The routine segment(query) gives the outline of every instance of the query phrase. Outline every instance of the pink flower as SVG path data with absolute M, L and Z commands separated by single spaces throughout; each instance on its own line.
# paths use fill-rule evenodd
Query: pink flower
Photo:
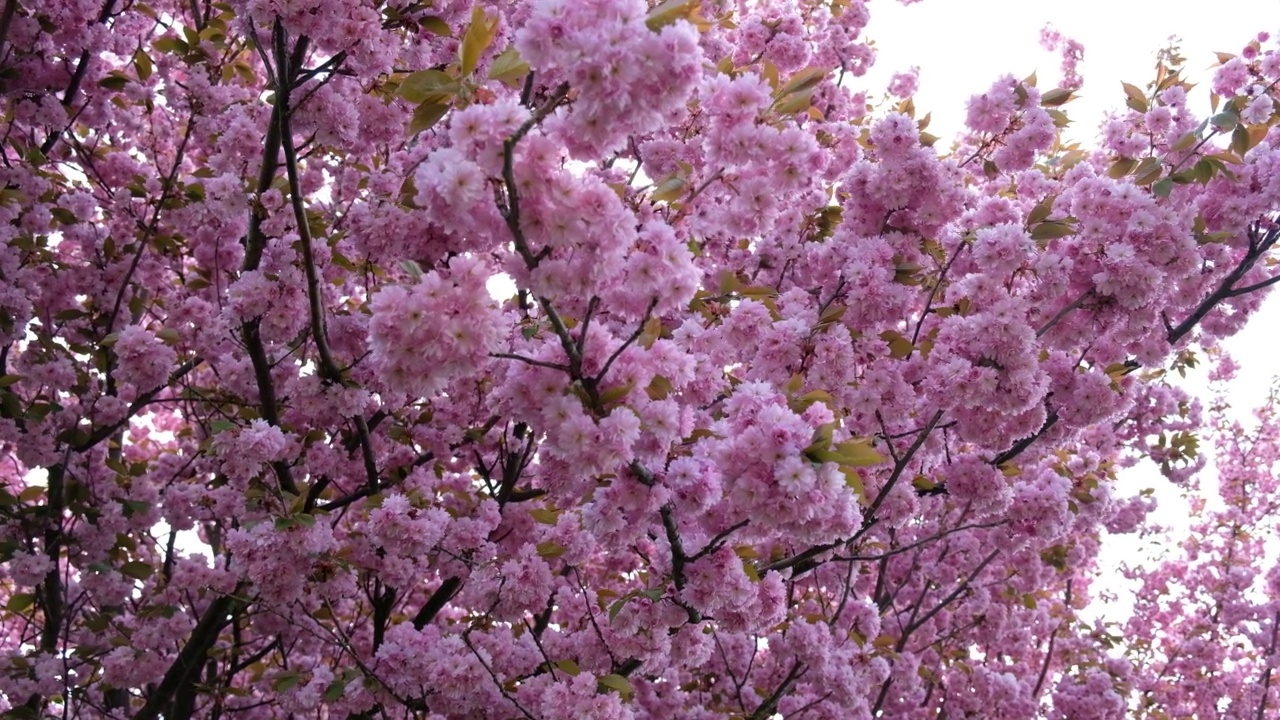
M 1271 119 L 1274 103 L 1270 95 L 1265 93 L 1261 93 L 1248 102 L 1240 116 L 1242 121 L 1251 124 L 1261 124 L 1266 123 Z
M 131 325 L 120 331 L 116 342 L 113 348 L 118 364 L 115 370 L 115 376 L 118 381 L 135 386 L 139 392 L 150 391 L 167 383 L 169 373 L 175 369 L 177 358 L 176 352 L 148 330 L 138 325 Z
M 889 85 L 889 93 L 899 98 L 905 99 L 914 95 L 918 87 L 919 75 L 919 68 L 914 66 L 908 71 L 894 74 Z

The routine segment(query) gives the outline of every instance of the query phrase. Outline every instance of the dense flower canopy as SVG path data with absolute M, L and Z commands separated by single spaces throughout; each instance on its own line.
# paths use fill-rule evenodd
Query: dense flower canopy
M 934 138 L 914 107 L 915 71 L 896 75 L 881 103 L 861 79 L 874 58 L 864 0 L 434 0 L 154 0 L 5 0 L 0 15 L 0 85 L 4 99 L 0 209 L 0 700 L 12 718 L 964 718 L 1263 717 L 1280 705 L 1272 696 L 1280 579 L 1258 523 L 1274 510 L 1275 424 L 1249 436 L 1213 419 L 1225 451 L 1222 509 L 1201 509 L 1197 538 L 1158 567 L 1133 572 L 1146 591 L 1123 633 L 1083 619 L 1105 535 L 1145 532 L 1153 498 L 1116 491 L 1116 471 L 1148 456 L 1198 500 L 1200 406 L 1165 380 L 1242 326 L 1274 279 L 1280 203 L 1280 45 L 1264 34 L 1219 61 L 1210 107 L 1191 107 L 1176 50 L 1162 52 L 1150 83 L 1129 86 L 1092 150 L 1062 140 L 1081 46 L 1051 31 L 1043 39 L 1065 58 L 1060 88 L 1004 75 L 968 102 L 966 130 L 956 140 Z

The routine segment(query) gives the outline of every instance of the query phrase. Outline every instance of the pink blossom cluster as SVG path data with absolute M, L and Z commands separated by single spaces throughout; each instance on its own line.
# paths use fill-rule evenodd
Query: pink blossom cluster
M 702 61 L 696 30 L 686 22 L 677 22 L 654 32 L 646 26 L 647 5 L 639 0 L 596 0 L 581 2 L 566 0 L 537 0 L 527 21 L 515 34 L 515 46 L 533 69 L 572 86 L 578 94 L 570 111 L 549 123 L 549 129 L 575 158 L 593 157 L 618 148 L 629 134 L 645 134 L 658 128 L 672 112 L 678 112 L 695 86 Z
M 166 383 L 169 371 L 176 363 L 177 354 L 153 333 L 140 326 L 132 325 L 120 331 L 113 349 L 119 364 L 115 370 L 115 377 L 121 382 L 132 385 L 140 392 L 152 390 Z
M 426 397 L 440 390 L 454 378 L 479 370 L 499 341 L 502 315 L 483 290 L 487 274 L 482 261 L 457 257 L 448 269 L 427 272 L 413 285 L 383 287 L 370 301 L 371 318 L 369 327 L 370 347 L 382 380 L 390 390 Z
M 1196 98 L 1176 47 L 1160 52 L 1153 77 L 1125 85 L 1092 147 L 1064 139 L 1082 47 L 1049 29 L 1041 40 L 1064 55 L 1060 88 L 1006 74 L 969 100 L 963 135 L 937 139 L 916 109 L 919 70 L 900 72 L 881 87 L 864 79 L 873 59 L 867 2 L 558 0 L 396 2 L 273 0 L 215 3 L 23 0 L 0 13 L 4 162 L 0 167 L 0 710 L 15 717 L 166 718 L 404 717 L 409 718 L 1147 718 L 1273 715 L 1280 577 L 1274 556 L 1277 445 L 1274 398 L 1254 425 L 1236 425 L 1173 383 L 1209 364 L 1220 378 L 1236 369 L 1217 347 L 1251 318 L 1277 279 L 1280 45 L 1264 34 L 1219 62 L 1209 103 Z M 1170 492 L 1185 492 L 1193 532 L 1167 539 L 1163 555 L 1125 569 L 1137 596 L 1098 574 L 1100 554 L 1163 537 L 1152 512 Z M 1121 473 L 1148 462 L 1163 473 L 1151 488 L 1133 489 Z M 1131 618 L 1090 620 L 1130 599 Z

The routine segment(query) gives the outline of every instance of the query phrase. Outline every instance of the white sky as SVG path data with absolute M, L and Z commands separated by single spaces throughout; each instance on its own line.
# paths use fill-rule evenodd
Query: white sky
M 1032 0 L 927 0 L 908 7 L 886 0 L 872 2 L 868 36 L 877 42 L 877 64 L 864 80 L 870 98 L 875 99 L 893 73 L 920 66 L 920 88 L 915 97 L 918 116 L 932 112 L 931 132 L 940 137 L 939 149 L 962 127 L 967 97 L 985 90 L 1003 73 L 1022 78 L 1036 71 L 1041 90 L 1056 87 L 1061 79 L 1060 56 L 1040 48 L 1039 32 L 1046 24 L 1085 44 L 1084 60 L 1079 67 L 1085 83 L 1076 100 L 1063 108 L 1073 120 L 1068 136 L 1087 145 L 1094 144 L 1098 127 L 1108 111 L 1123 107 L 1122 80 L 1143 87 L 1154 77 L 1155 53 L 1176 37 L 1185 61 L 1184 78 L 1199 85 L 1192 93 L 1192 109 L 1208 111 L 1207 89 L 1216 62 L 1215 51 L 1236 53 L 1260 31 L 1280 32 L 1280 3 L 1276 0 L 1223 0 L 1210 4 L 1180 0 L 1077 0 L 1067 3 Z M 1272 336 L 1280 320 L 1280 296 L 1270 298 L 1246 329 L 1223 345 L 1242 367 L 1236 379 L 1226 389 L 1237 416 L 1244 419 L 1265 396 L 1277 371 L 1273 358 L 1280 345 Z M 1124 474 L 1120 491 L 1126 495 L 1145 487 L 1156 487 L 1161 506 L 1154 521 L 1183 533 L 1189 521 L 1187 505 L 1151 464 Z M 1114 567 L 1123 560 L 1139 561 L 1132 538 L 1116 538 L 1103 549 L 1103 567 Z M 1207 371 L 1188 373 L 1187 389 L 1208 398 Z M 1118 620 L 1127 615 L 1129 604 L 1122 601 L 1104 611 L 1107 618 Z M 1107 571 L 1105 584 L 1121 587 L 1124 581 Z

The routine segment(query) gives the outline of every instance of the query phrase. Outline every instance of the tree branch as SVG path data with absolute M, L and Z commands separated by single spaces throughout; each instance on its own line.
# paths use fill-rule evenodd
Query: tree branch
M 307 288 L 311 334 L 316 345 L 321 378 L 344 386 L 342 373 L 333 358 L 328 342 L 323 300 L 314 253 L 313 243 L 300 184 L 297 153 L 292 139 L 290 95 L 297 65 L 292 63 L 287 50 L 287 36 L 278 17 L 273 30 L 274 52 L 277 68 L 276 117 L 279 123 L 279 137 L 285 160 L 285 168 L 294 219 L 300 241 Z M 351 418 L 355 424 L 368 487 L 378 486 L 378 469 L 367 424 L 361 414 Z M 299 39 L 298 44 L 305 47 L 306 37 Z
M 415 630 L 423 630 L 456 594 L 462 584 L 461 579 L 455 576 L 451 576 L 443 581 L 415 616 L 412 621 Z
M 80 55 L 70 81 L 61 102 L 64 107 L 70 107 L 73 103 L 85 76 L 92 57 L 88 50 L 84 50 Z M 47 157 L 63 132 L 59 131 L 49 135 L 40 147 L 42 153 Z M 97 18 L 97 24 L 103 24 L 110 18 L 115 6 L 115 0 L 107 0 Z M 5 13 L 9 12 L 7 7 Z
M 195 676 L 222 629 L 241 608 L 241 602 L 232 595 L 222 595 L 213 600 L 192 631 L 187 641 L 165 674 L 162 680 L 148 696 L 142 708 L 133 715 L 133 720 L 158 720 L 163 710 L 179 690 L 195 680 Z M 239 595 L 243 586 L 239 585 L 234 592 Z
M 1248 231 L 1249 245 L 1244 256 L 1236 267 L 1224 277 L 1216 289 L 1205 298 L 1184 321 L 1176 326 L 1168 327 L 1167 339 L 1170 345 L 1176 345 L 1195 328 L 1200 321 L 1223 300 L 1257 289 L 1265 287 L 1278 280 L 1274 278 L 1239 290 L 1233 288 L 1275 244 L 1280 238 L 1280 224 L 1271 224 L 1264 233 L 1261 222 L 1255 222 Z

